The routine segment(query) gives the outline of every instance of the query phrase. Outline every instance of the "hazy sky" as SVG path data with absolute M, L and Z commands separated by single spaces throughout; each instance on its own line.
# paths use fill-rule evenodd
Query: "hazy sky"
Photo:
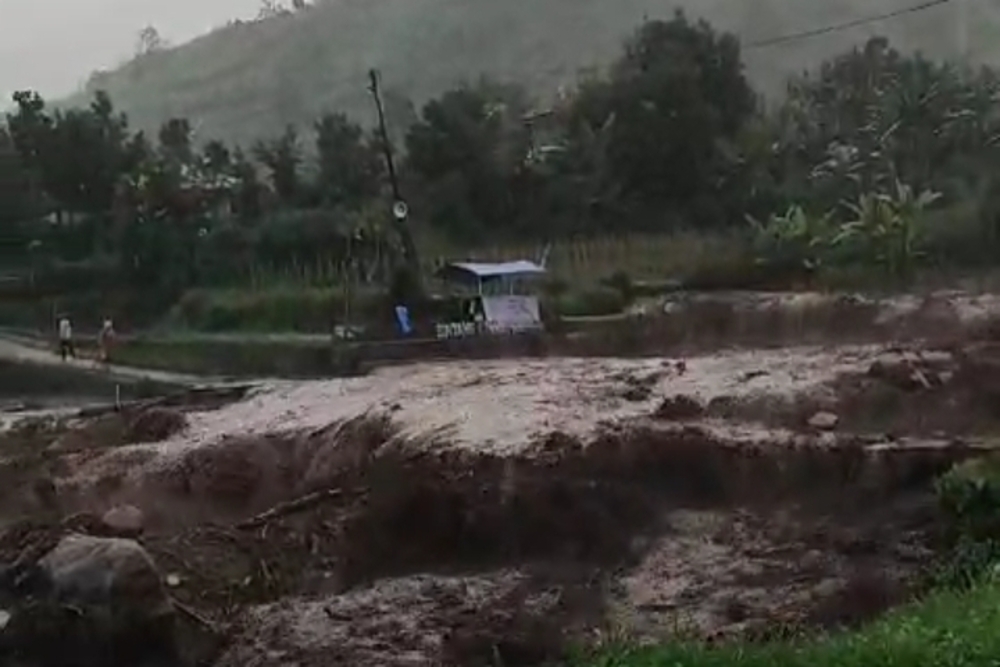
M 56 97 L 73 90 L 95 69 L 113 67 L 133 53 L 139 31 L 147 25 L 154 25 L 164 38 L 173 43 L 180 43 L 220 25 L 233 18 L 247 18 L 256 14 L 261 0 L 0 0 L 0 108 L 5 106 L 14 90 L 29 88 L 40 90 L 45 96 Z

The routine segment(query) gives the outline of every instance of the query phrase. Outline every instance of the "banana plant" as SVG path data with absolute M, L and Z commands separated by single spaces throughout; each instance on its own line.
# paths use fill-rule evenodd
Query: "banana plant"
M 754 229 L 754 240 L 758 253 L 758 263 L 778 263 L 782 264 L 799 263 L 805 268 L 811 270 L 819 267 L 828 244 L 831 216 L 830 212 L 822 216 L 812 216 L 800 205 L 791 205 L 784 214 L 775 214 L 763 223 L 751 217 L 747 218 Z
M 878 263 L 893 277 L 902 278 L 910 275 L 917 261 L 922 254 L 917 243 L 924 211 L 941 197 L 940 193 L 927 190 L 916 193 L 913 188 L 897 179 L 890 193 L 866 193 L 860 196 L 856 202 L 845 202 L 844 206 L 854 218 L 841 225 L 831 242 L 833 246 L 854 245 L 860 248 L 868 260 Z

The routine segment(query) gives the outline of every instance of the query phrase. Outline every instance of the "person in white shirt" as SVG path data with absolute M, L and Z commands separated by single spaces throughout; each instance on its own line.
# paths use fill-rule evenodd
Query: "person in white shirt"
M 73 340 L 72 326 L 68 316 L 63 315 L 59 320 L 58 324 L 59 346 L 60 355 L 64 361 L 69 357 L 76 358 Z
M 105 363 L 110 363 L 110 357 L 111 347 L 115 338 L 115 332 L 112 320 L 108 317 L 104 322 L 98 338 L 98 341 L 101 353 L 101 360 Z

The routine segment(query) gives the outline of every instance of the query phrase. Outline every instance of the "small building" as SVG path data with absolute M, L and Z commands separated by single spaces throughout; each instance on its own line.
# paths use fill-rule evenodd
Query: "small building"
M 533 282 L 546 274 L 545 268 L 533 262 L 523 260 L 500 263 L 458 262 L 446 264 L 437 271 L 437 276 L 449 283 L 463 287 L 469 295 L 463 309 L 465 316 L 462 321 L 438 324 L 438 338 L 461 337 L 486 333 L 495 334 L 510 334 L 541 330 L 543 327 L 539 299 L 533 292 Z
M 514 294 L 517 288 L 525 286 L 532 280 L 538 279 L 546 274 L 546 269 L 533 262 L 522 260 L 500 263 L 459 262 L 447 264 L 437 271 L 437 275 L 448 282 L 472 287 L 478 295 L 484 295 L 501 293 Z

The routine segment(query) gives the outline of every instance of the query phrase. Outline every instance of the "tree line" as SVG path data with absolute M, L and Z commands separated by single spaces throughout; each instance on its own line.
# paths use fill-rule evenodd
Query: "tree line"
M 856 203 L 864 196 L 891 197 L 905 186 L 942 210 L 965 206 L 976 250 L 996 241 L 1000 194 L 994 173 L 1000 162 L 1000 75 L 990 68 L 972 69 L 898 52 L 885 39 L 874 39 L 789 82 L 786 98 L 765 105 L 745 76 L 739 39 L 678 13 L 672 20 L 648 22 L 637 29 L 607 73 L 581 80 L 573 91 L 542 110 L 518 85 L 484 81 L 459 87 L 425 104 L 397 147 L 403 189 L 410 202 L 415 225 L 459 243 L 685 230 L 748 230 L 751 218 L 771 236 L 779 226 L 811 228 L 810 218 L 856 223 Z M 33 91 L 14 94 L 15 107 L 0 127 L 0 228 L 6 240 L 0 262 L 89 262 L 115 280 L 170 289 L 237 279 L 253 267 L 328 262 L 332 272 L 347 272 L 369 281 L 386 281 L 399 247 L 390 230 L 390 195 L 378 138 L 354 120 L 335 112 L 321 117 L 308 132 L 291 126 L 246 148 L 201 138 L 187 119 L 170 119 L 152 136 L 132 130 L 106 94 L 98 92 L 88 108 L 53 110 Z

